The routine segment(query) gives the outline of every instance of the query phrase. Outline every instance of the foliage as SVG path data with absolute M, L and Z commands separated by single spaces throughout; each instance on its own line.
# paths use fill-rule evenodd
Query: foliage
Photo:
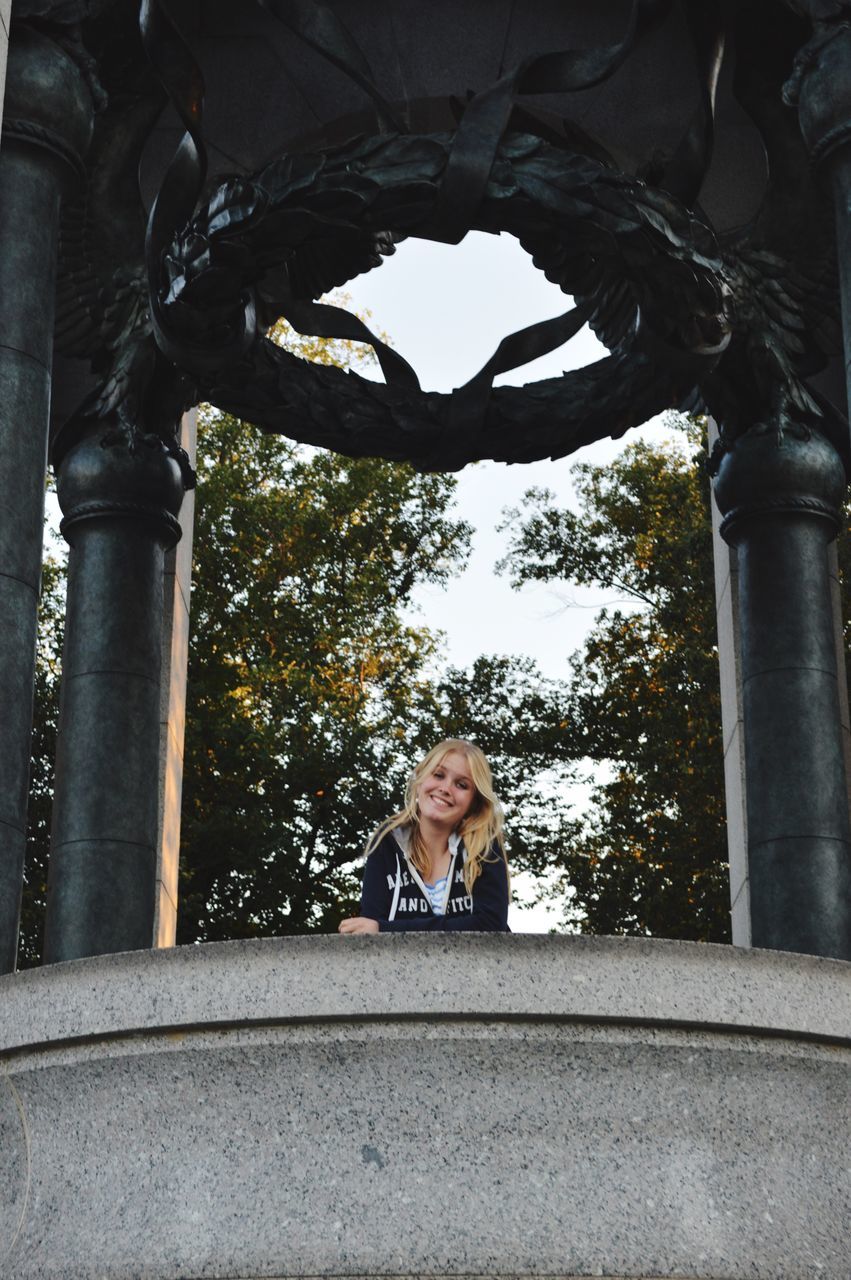
M 450 514 L 455 478 L 417 475 L 410 468 L 304 450 L 210 410 L 202 415 L 192 591 L 192 627 L 185 755 L 179 942 L 328 929 L 358 904 L 360 855 L 369 832 L 401 801 L 404 779 L 414 760 L 443 735 L 475 737 L 490 755 L 501 794 L 522 797 L 510 806 L 513 866 L 541 868 L 571 826 L 565 800 L 552 801 L 546 783 L 570 772 L 562 750 L 564 691 L 522 659 L 481 657 L 469 672 L 444 667 L 440 635 L 411 622 L 417 591 L 425 584 L 440 585 L 465 564 L 471 530 Z M 43 919 L 62 632 L 64 571 L 52 554 L 46 564 L 40 625 L 30 829 L 21 943 L 21 965 L 38 963 Z M 353 365 L 369 363 L 369 354 L 353 343 L 302 338 L 279 324 L 275 335 L 304 358 Z
M 357 905 L 360 855 L 369 832 L 400 802 L 405 776 L 418 755 L 447 733 L 475 736 L 492 755 L 501 784 L 514 789 L 519 770 L 529 775 L 516 844 L 520 866 L 543 861 L 557 805 L 543 823 L 534 815 L 534 771 L 548 759 L 548 738 L 558 731 L 558 692 L 540 690 L 533 666 L 512 659 L 481 659 L 470 673 L 448 670 L 438 678 L 431 674 L 439 656 L 438 637 L 407 620 L 415 592 L 422 584 L 441 585 L 465 563 L 471 530 L 450 514 L 455 478 L 416 474 L 410 467 L 299 449 L 219 413 L 207 412 L 203 419 L 196 526 L 184 788 L 179 941 L 328 930 Z
M 585 931 L 606 934 L 640 934 L 721 941 L 730 939 L 723 790 L 723 774 L 708 484 L 693 424 L 677 446 L 633 443 L 609 466 L 579 465 L 573 469 L 580 511 L 558 509 L 547 491 L 530 491 L 523 514 L 511 513 L 512 540 L 505 564 L 517 586 L 529 581 L 571 581 L 617 593 L 622 602 L 603 609 L 581 652 L 572 659 L 569 749 L 595 764 L 591 805 L 575 841 L 560 853 L 562 884 L 573 889 L 573 906 Z
M 419 478 L 410 470 L 318 452 L 312 456 L 222 414 L 204 414 L 196 523 L 183 817 L 180 940 L 306 930 L 352 890 L 340 870 L 358 854 L 364 835 L 362 814 L 375 815 L 410 748 L 408 713 L 434 640 L 401 621 L 399 609 L 420 579 L 440 584 L 465 557 L 470 531 L 445 516 L 452 486 L 441 477 Z
M 40 959 L 46 892 L 52 801 L 53 777 L 59 704 L 59 687 L 64 626 L 65 555 L 56 538 L 49 536 L 43 565 L 39 613 L 34 698 L 34 716 L 28 816 L 27 850 L 25 863 L 18 964 L 22 968 L 37 964 Z
M 191 647 L 182 831 L 179 941 L 330 929 L 358 905 L 361 851 L 369 834 L 401 801 L 406 774 L 417 757 L 443 736 L 474 737 L 489 755 L 501 794 L 524 797 L 510 808 L 513 866 L 538 869 L 571 826 L 566 803 L 548 801 L 547 772 L 565 776 L 570 764 L 559 761 L 564 692 L 521 659 L 481 657 L 468 672 L 442 666 L 440 636 L 409 621 L 419 588 L 444 583 L 466 562 L 471 529 L 450 515 L 456 481 L 452 476 L 419 476 L 406 466 L 300 450 L 217 413 L 206 413 L 203 424 L 193 578 Z M 354 343 L 302 337 L 279 321 L 275 339 L 306 359 L 350 367 L 369 363 L 372 355 Z
M 526 871 L 543 880 L 559 862 L 560 851 L 569 846 L 577 833 L 571 787 L 575 777 L 575 762 L 565 709 L 569 699 L 568 684 L 543 677 L 533 660 L 507 656 L 481 656 L 468 671 L 451 668 L 434 689 L 439 713 L 434 737 L 453 736 L 471 739 L 481 746 L 493 768 L 497 792 L 504 800 L 506 811 L 506 835 L 512 871 Z

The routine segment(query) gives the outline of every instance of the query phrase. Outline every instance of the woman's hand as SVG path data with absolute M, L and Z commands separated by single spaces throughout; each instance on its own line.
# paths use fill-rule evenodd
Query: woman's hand
M 342 934 L 375 934 L 379 932 L 378 922 L 369 918 L 361 917 L 346 918 L 339 924 L 339 932 Z

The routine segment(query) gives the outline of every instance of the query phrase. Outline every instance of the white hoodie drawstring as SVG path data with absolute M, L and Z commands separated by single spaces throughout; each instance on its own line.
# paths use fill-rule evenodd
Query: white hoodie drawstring
M 395 920 L 400 894 L 402 878 L 401 868 L 398 851 L 396 857 L 397 869 L 394 893 L 388 919 L 391 921 Z

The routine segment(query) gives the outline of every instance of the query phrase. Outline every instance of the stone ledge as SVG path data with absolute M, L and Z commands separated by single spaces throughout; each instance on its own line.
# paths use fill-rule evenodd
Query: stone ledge
M 577 1279 L 848 1280 L 848 1223 L 851 1218 L 851 1114 L 849 1110 L 851 965 L 822 959 L 648 940 L 434 935 L 361 939 L 326 937 L 258 941 L 99 957 L 0 979 L 0 1270 L 5 1280 L 348 1280 Z
M 241 941 L 103 956 L 0 977 L 0 1054 L 59 1042 L 179 1027 L 363 1018 L 449 1017 L 547 1019 L 675 1025 L 851 1042 L 851 963 L 793 954 L 660 940 L 524 935 L 434 935 L 346 938 L 323 936 Z

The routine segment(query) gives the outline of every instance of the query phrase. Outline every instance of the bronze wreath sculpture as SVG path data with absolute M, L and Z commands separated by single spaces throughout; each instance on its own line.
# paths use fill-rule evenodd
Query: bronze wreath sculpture
M 388 135 L 362 140 L 326 155 L 283 157 L 251 180 L 237 179 L 222 184 L 164 256 L 167 281 L 158 298 L 160 325 L 181 364 L 198 377 L 201 393 L 215 404 L 264 428 L 353 455 L 374 454 L 448 469 L 482 457 L 514 461 L 562 455 L 603 434 L 617 434 L 684 397 L 694 387 L 696 370 L 714 365 L 727 343 L 723 269 L 714 235 L 680 203 L 590 156 L 560 149 L 532 135 L 510 134 L 501 142 L 474 226 L 484 231 L 513 233 L 548 279 L 581 302 L 569 315 L 535 328 L 533 347 L 559 345 L 587 318 L 614 355 L 588 368 L 521 388 L 490 389 L 491 380 L 530 334 L 513 335 L 479 378 L 452 395 L 422 392 L 407 365 L 379 351 L 391 381 L 388 386 L 295 358 L 257 333 L 247 342 L 242 332 L 245 312 L 272 320 L 282 313 L 300 328 L 325 319 L 331 309 L 306 310 L 302 300 L 316 296 L 378 262 L 405 235 L 427 236 L 453 138 L 449 135 Z M 659 353 L 665 351 L 669 372 L 660 377 Z
M 831 409 L 805 387 L 800 376 L 819 367 L 836 339 L 831 294 L 800 265 L 782 260 L 759 241 L 720 242 L 711 229 L 673 196 L 616 170 L 605 158 L 559 147 L 530 134 L 509 134 L 500 142 L 473 228 L 514 234 L 546 276 L 579 303 L 569 315 L 509 338 L 473 382 L 449 395 L 421 391 L 405 362 L 379 350 L 389 381 L 385 386 L 336 369 L 309 365 L 268 341 L 256 326 L 285 314 L 298 328 L 322 333 L 331 308 L 309 308 L 305 302 L 376 264 L 406 235 L 429 236 L 453 137 L 448 135 L 385 135 L 361 140 L 327 154 L 282 157 L 251 180 L 239 178 L 223 183 L 164 254 L 165 276 L 157 301 L 160 330 L 181 366 L 197 377 L 202 396 L 265 429 L 348 454 L 407 459 L 424 468 L 455 469 L 481 457 L 514 462 L 562 456 L 601 436 L 621 434 L 664 408 L 717 402 L 729 437 L 764 421 L 781 431 L 823 414 L 828 432 L 834 425 Z M 566 340 L 586 318 L 613 355 L 582 370 L 522 387 L 491 388 L 493 375 Z M 802 251 L 831 257 L 816 237 Z M 345 326 L 340 336 L 365 336 Z
M 712 79 L 720 51 L 713 31 L 700 34 L 701 108 L 669 163 L 646 169 L 646 180 L 620 172 L 602 148 L 568 123 L 556 129 L 515 110 L 519 93 L 583 88 L 613 74 L 640 35 L 668 12 L 669 0 L 635 0 L 622 44 L 603 50 L 542 56 L 484 90 L 464 108 L 456 132 L 423 136 L 388 131 L 318 155 L 285 155 L 254 176 L 227 179 L 199 206 L 205 171 L 200 70 L 158 0 L 142 0 L 141 30 L 153 67 L 187 130 L 148 219 L 144 264 L 134 254 L 140 210 L 122 206 L 163 90 L 142 86 L 151 112 L 125 122 L 118 95 L 99 120 L 88 165 L 110 199 L 68 205 L 64 214 L 56 346 L 64 355 L 88 357 L 100 382 L 69 419 L 53 449 L 56 458 L 93 419 L 116 419 L 124 432 L 168 435 L 181 409 L 202 397 L 271 431 L 354 455 L 375 454 L 441 470 L 481 458 L 520 461 L 561 456 L 605 435 L 619 435 L 667 407 L 710 408 L 728 441 L 763 423 L 779 433 L 819 426 L 848 460 L 848 425 L 804 382 L 841 349 L 833 226 L 800 135 L 795 112 L 781 97 L 795 48 L 763 43 L 745 21 L 737 35 L 761 75 L 736 84 L 737 97 L 762 135 L 770 173 L 761 208 L 746 228 L 719 236 L 695 204 L 712 153 Z M 280 314 L 304 332 L 373 340 L 353 317 L 310 301 L 381 262 L 399 239 L 412 235 L 456 242 L 470 229 L 514 234 L 551 281 L 576 300 L 574 312 L 507 338 L 473 381 L 448 396 L 422 391 L 405 361 L 375 342 L 388 385 L 302 362 L 262 336 Z M 493 377 L 563 343 L 586 320 L 613 354 L 589 367 L 527 386 L 492 389 Z M 128 135 L 118 151 L 112 142 L 117 125 Z M 117 223 L 127 228 L 115 261 Z M 289 7 L 270 4 L 288 22 Z

